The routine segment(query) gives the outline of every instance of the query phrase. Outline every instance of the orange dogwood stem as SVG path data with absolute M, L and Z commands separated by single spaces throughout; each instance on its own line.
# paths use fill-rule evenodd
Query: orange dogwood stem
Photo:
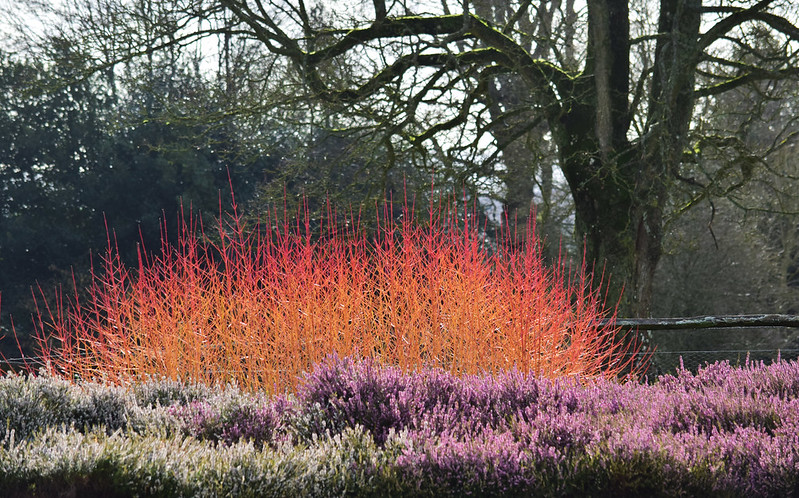
M 544 376 L 611 377 L 630 370 L 635 356 L 629 343 L 617 340 L 618 329 L 596 326 L 615 319 L 615 312 L 605 310 L 586 273 L 546 268 L 532 228 L 522 244 L 506 233 L 490 246 L 469 219 L 469 206 L 451 207 L 432 213 L 424 227 L 408 211 L 399 224 L 384 214 L 376 238 L 364 236 L 354 215 L 344 229 L 336 227 L 331 208 L 322 237 L 311 237 L 307 211 L 293 223 L 268 219 L 249 230 L 238 213 L 217 224 L 215 238 L 206 237 L 200 219 L 191 215 L 181 226 L 176 247 L 164 243 L 159 255 L 141 254 L 135 272 L 123 265 L 111 240 L 99 271 L 93 273 L 89 301 L 44 306 L 38 328 L 39 350 L 53 370 L 70 378 L 104 379 L 121 384 L 150 376 L 218 383 L 234 382 L 243 388 L 282 391 L 294 389 L 299 375 L 329 355 L 367 357 L 408 370 L 437 366 L 456 373 L 494 372 L 514 368 Z

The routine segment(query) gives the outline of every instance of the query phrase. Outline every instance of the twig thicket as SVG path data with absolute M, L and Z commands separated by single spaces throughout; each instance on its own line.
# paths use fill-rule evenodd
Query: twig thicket
M 162 376 L 212 383 L 234 382 L 246 389 L 294 390 L 300 374 L 330 355 L 368 357 L 409 370 L 435 366 L 456 373 L 496 372 L 513 368 L 547 377 L 578 375 L 583 377 L 614 376 L 630 369 L 635 345 L 618 339 L 618 328 L 598 328 L 599 321 L 615 319 L 615 312 L 606 310 L 586 272 L 568 272 L 562 264 L 548 270 L 531 226 L 522 242 L 506 233 L 490 244 L 474 225 L 474 211 L 465 206 L 432 210 L 422 224 L 409 213 L 399 222 L 390 219 L 388 206 L 378 218 L 377 236 L 368 239 L 359 228 L 359 219 L 352 214 L 344 228 L 337 227 L 330 207 L 322 237 L 312 237 L 308 212 L 291 222 L 273 213 L 257 227 L 247 227 L 235 210 L 233 215 L 218 220 L 213 238 L 206 236 L 201 218 L 191 215 L 183 219 L 176 246 L 163 241 L 160 254 L 151 257 L 141 250 L 136 272 L 124 265 L 110 239 L 100 270 L 94 273 L 87 303 L 76 299 L 45 306 L 38 320 L 38 348 L 52 370 L 70 378 L 103 379 L 117 383 Z

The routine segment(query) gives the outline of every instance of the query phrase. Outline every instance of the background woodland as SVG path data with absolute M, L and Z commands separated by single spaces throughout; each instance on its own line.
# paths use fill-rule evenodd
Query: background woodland
M 607 275 L 607 299 L 627 317 L 799 312 L 799 165 L 796 158 L 799 121 L 799 14 L 789 1 L 599 0 L 595 2 L 474 0 L 465 2 L 248 0 L 66 0 L 54 3 L 24 0 L 0 4 L 0 207 L 0 331 L 10 338 L 12 321 L 26 350 L 36 304 L 87 284 L 92 260 L 112 245 L 131 266 L 137 265 L 137 250 L 158 251 L 162 237 L 175 241 L 181 213 L 201 212 L 209 224 L 231 206 L 231 188 L 243 216 L 254 224 L 271 211 L 309 209 L 312 227 L 319 228 L 328 200 L 343 212 L 363 212 L 363 231 L 374 230 L 372 213 L 385 197 L 397 201 L 393 216 L 399 218 L 405 197 L 421 212 L 448 196 L 464 197 L 480 206 L 476 215 L 489 241 L 505 223 L 537 229 L 549 264 L 586 264 Z M 661 350 L 799 349 L 799 338 L 786 330 L 654 335 L 648 339 Z M 16 345 L 7 339 L 0 345 L 8 358 L 16 355 Z

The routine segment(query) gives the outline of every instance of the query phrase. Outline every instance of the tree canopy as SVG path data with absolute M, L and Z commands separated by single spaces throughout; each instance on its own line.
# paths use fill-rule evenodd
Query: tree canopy
M 704 135 L 694 119 L 698 101 L 715 99 L 747 84 L 767 94 L 771 83 L 799 78 L 799 34 L 795 10 L 788 3 L 772 0 L 707 4 L 697 0 L 664 0 L 657 5 L 617 0 L 592 1 L 580 12 L 572 2 L 503 2 L 481 1 L 418 6 L 397 2 L 347 3 L 347 15 L 322 16 L 323 5 L 297 0 L 220 0 L 219 5 L 232 14 L 231 33 L 255 40 L 272 53 L 288 61 L 305 89 L 303 97 L 322 100 L 345 114 L 359 117 L 358 125 L 371 124 L 383 130 L 391 146 L 424 147 L 427 141 L 448 150 L 444 155 L 454 159 L 465 147 L 480 148 L 486 139 L 498 155 L 536 126 L 544 125 L 557 152 L 557 163 L 569 186 L 574 201 L 576 232 L 584 235 L 589 259 L 608 266 L 618 287 L 627 282 L 627 311 L 645 316 L 650 308 L 652 279 L 661 255 L 664 223 L 677 184 L 693 186 L 692 196 L 724 195 L 745 185 L 758 169 L 762 152 L 738 148 L 735 136 Z M 704 149 L 724 149 L 735 157 L 703 181 L 691 176 L 690 166 L 702 161 Z M 775 131 L 776 147 L 791 143 L 794 129 Z M 499 97 L 508 75 L 512 76 L 514 99 Z M 505 180 L 508 187 L 528 179 L 520 175 Z M 505 199 L 509 205 L 524 206 L 518 199 Z
M 10 325 L 6 315 L 14 313 L 19 334 L 25 339 L 29 328 L 28 315 L 35 312 L 31 292 L 44 292 L 51 300 L 54 286 L 63 286 L 68 293 L 75 283 L 80 288 L 87 276 L 91 252 L 102 255 L 109 243 L 114 244 L 127 264 L 136 265 L 138 246 L 151 251 L 160 249 L 163 228 L 174 237 L 180 207 L 216 216 L 220 210 L 219 192 L 230 192 L 228 170 L 241 201 L 253 195 L 256 183 L 272 174 L 278 156 L 251 156 L 238 136 L 218 127 L 210 128 L 190 122 L 169 123 L 157 101 L 147 99 L 154 88 L 170 86 L 169 99 L 181 100 L 200 82 L 190 71 L 155 68 L 148 79 L 138 78 L 139 88 L 109 80 L 106 74 L 95 73 L 87 79 L 86 58 L 77 48 L 67 43 L 53 47 L 62 63 L 56 64 L 0 53 L 0 269 L 0 289 L 2 293 L 3 331 Z M 209 141 L 198 147 L 196 137 L 202 135 Z
M 380 148 L 389 170 L 394 159 L 407 156 L 414 166 L 455 185 L 497 185 L 507 214 L 524 216 L 537 196 L 546 204 L 551 196 L 553 168 L 562 174 L 573 201 L 575 234 L 585 245 L 587 258 L 611 273 L 611 300 L 624 292 L 623 313 L 645 317 L 651 308 L 653 278 L 662 255 L 665 227 L 673 215 L 710 198 L 726 197 L 766 173 L 764 157 L 795 145 L 796 120 L 784 120 L 763 143 L 745 143 L 740 129 L 707 129 L 700 114 L 743 87 L 764 100 L 783 99 L 787 88 L 795 90 L 799 76 L 799 12 L 786 0 L 736 1 L 667 0 L 651 1 L 592 0 L 582 7 L 571 0 L 537 2 L 484 0 L 458 2 L 344 1 L 335 3 L 298 0 L 172 0 L 167 2 L 70 0 L 65 11 L 51 11 L 70 21 L 61 33 L 86 48 L 93 71 L 107 70 L 127 61 L 217 38 L 224 53 L 236 41 L 250 48 L 249 57 L 260 61 L 259 69 L 242 83 L 252 89 L 242 101 L 229 103 L 233 112 L 269 114 L 306 122 L 321 109 L 330 130 L 357 130 Z M 786 102 L 785 112 L 795 115 L 796 100 Z

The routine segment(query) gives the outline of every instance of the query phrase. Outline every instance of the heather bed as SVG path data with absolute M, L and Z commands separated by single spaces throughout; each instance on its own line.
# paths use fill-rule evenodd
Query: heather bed
M 458 377 L 441 370 L 425 369 L 410 373 L 373 362 L 330 357 L 305 376 L 294 395 L 278 395 L 165 380 L 135 383 L 125 387 L 88 383 L 70 383 L 57 377 L 8 375 L 0 380 L 3 441 L 0 451 L 0 496 L 46 496 L 55 490 L 73 490 L 77 496 L 290 496 L 385 496 L 538 495 L 543 496 L 787 496 L 799 494 L 799 368 L 795 361 L 733 367 L 725 363 L 710 365 L 693 374 L 684 370 L 650 384 L 602 379 L 547 379 L 517 372 Z

